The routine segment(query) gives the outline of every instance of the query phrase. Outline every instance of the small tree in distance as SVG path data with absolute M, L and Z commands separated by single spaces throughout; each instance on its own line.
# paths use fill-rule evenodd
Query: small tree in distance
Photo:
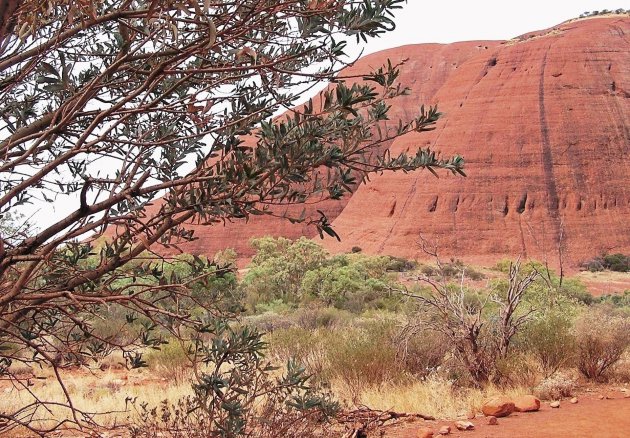
M 0 34 L 0 215 L 17 212 L 27 203 L 55 202 L 58 197 L 76 199 L 76 208 L 64 217 L 38 222 L 38 232 L 0 236 L 0 370 L 11 378 L 11 363 L 52 365 L 67 399 L 60 404 L 71 410 L 74 424 L 89 424 L 95 417 L 78 414 L 58 372 L 59 366 L 96 359 L 115 350 L 123 353 L 129 367 L 143 367 L 142 349 L 161 345 L 163 331 L 179 336 L 208 332 L 225 313 L 189 291 L 212 288 L 212 279 L 226 270 L 202 258 L 192 258 L 185 273 L 167 267 L 169 261 L 159 256 L 159 247 L 194 238 L 187 225 L 193 223 L 210 224 L 260 214 L 273 214 L 272 205 L 302 204 L 343 197 L 371 172 L 445 169 L 463 176 L 463 161 L 459 155 L 445 160 L 429 150 L 397 156 L 376 153 L 379 146 L 409 132 L 431 130 L 439 115 L 436 108 L 423 109 L 412 120 L 386 124 L 390 100 L 407 92 L 397 81 L 398 69 L 390 63 L 356 78 L 343 77 L 345 37 L 365 41 L 395 27 L 391 15 L 405 0 L 91 0 L 14 0 L 2 3 Z M 30 425 L 38 409 L 51 405 L 45 399 L 0 415 L 7 425 Z M 125 323 L 110 330 L 128 334 L 122 342 L 121 337 L 99 333 L 96 322 L 116 313 L 125 313 Z M 290 109 L 304 90 L 324 81 L 334 84 L 298 109 Z M 322 233 L 336 236 L 324 214 L 291 218 L 313 224 Z M 210 312 L 200 319 L 191 309 L 203 305 Z M 272 118 L 281 108 L 290 110 L 281 118 Z
M 444 266 L 438 258 L 436 248 L 427 249 L 427 243 L 422 238 L 422 247 L 425 252 L 435 257 L 437 264 L 437 279 L 424 275 L 417 278 L 418 282 L 428 286 L 425 290 L 410 292 L 406 289 L 399 291 L 418 302 L 420 312 L 424 313 L 425 318 L 418 318 L 419 322 L 410 323 L 406 329 L 406 336 L 412 336 L 424 330 L 432 330 L 441 334 L 449 340 L 457 358 L 463 365 L 473 383 L 482 387 L 499 380 L 498 362 L 508 357 L 515 337 L 521 328 L 531 319 L 534 309 L 526 305 L 524 297 L 528 289 L 540 275 L 535 269 L 528 272 L 523 272 L 520 259 L 509 265 L 507 283 L 497 290 L 483 291 L 474 291 L 465 284 L 465 266 L 460 269 L 459 274 L 461 279 L 458 285 L 449 282 Z

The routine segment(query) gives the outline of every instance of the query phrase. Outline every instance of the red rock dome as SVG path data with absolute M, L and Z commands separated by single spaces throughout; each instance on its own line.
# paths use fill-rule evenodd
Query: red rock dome
M 390 147 L 392 153 L 430 146 L 446 155 L 458 153 L 466 158 L 468 179 L 442 174 L 438 180 L 427 172 L 385 174 L 358 188 L 352 197 L 341 202 L 326 202 L 316 208 L 325 210 L 343 241 L 324 239 L 324 244 L 331 252 L 344 252 L 358 245 L 364 252 L 423 258 L 420 236 L 438 245 L 441 254 L 483 264 L 521 254 L 556 264 L 560 247 L 568 264 L 573 266 L 604 251 L 630 252 L 630 18 L 614 16 L 573 21 L 507 41 L 477 41 L 445 45 L 425 44 L 401 47 L 367 56 L 348 69 L 349 73 L 380 66 L 389 58 L 394 62 L 409 58 L 401 68 L 400 83 L 410 87 L 411 94 L 395 101 L 391 119 L 413 117 L 421 104 L 438 104 L 443 116 L 435 131 L 398 138 Z M 185 251 L 210 254 L 225 247 L 234 247 L 244 258 L 251 254 L 249 238 L 263 235 L 314 236 L 315 230 L 270 217 L 254 217 L 248 224 L 237 222 L 222 226 L 196 227 L 198 240 L 181 246 Z

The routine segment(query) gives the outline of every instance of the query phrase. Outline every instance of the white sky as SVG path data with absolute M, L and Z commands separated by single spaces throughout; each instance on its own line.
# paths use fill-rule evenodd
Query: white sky
M 408 0 L 407 4 L 396 16 L 397 29 L 378 39 L 370 40 L 363 53 L 366 54 L 389 48 L 407 44 L 426 43 L 447 43 L 471 40 L 506 40 L 526 33 L 551 27 L 569 19 L 578 17 L 582 12 L 607 9 L 612 10 L 630 7 L 629 0 L 518 0 Z

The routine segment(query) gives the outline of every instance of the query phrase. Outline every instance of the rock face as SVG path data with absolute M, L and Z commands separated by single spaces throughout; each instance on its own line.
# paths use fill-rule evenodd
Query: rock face
M 439 181 L 428 172 L 390 173 L 374 177 L 343 202 L 327 202 L 316 207 L 326 212 L 343 241 L 324 239 L 324 244 L 331 252 L 345 252 L 358 245 L 367 253 L 426 258 L 418 241 L 421 237 L 438 246 L 440 255 L 477 263 L 492 263 L 501 258 L 521 255 L 557 263 L 559 247 L 566 265 L 573 266 L 604 251 L 630 252 L 630 235 L 627 231 L 630 214 L 630 18 L 617 16 L 567 22 L 548 30 L 533 33 L 508 41 L 478 41 L 446 45 L 426 44 L 396 48 L 365 57 L 348 69 L 350 74 L 381 66 L 389 57 L 393 62 L 410 58 L 401 68 L 400 82 L 411 88 L 411 94 L 394 101 L 390 119 L 407 119 L 417 114 L 419 104 L 437 104 L 444 114 L 435 131 L 398 138 L 390 147 L 392 154 L 428 146 L 447 155 L 458 153 L 466 157 L 468 178 L 440 174 Z M 187 252 L 211 254 L 226 247 L 233 247 L 244 257 L 250 256 L 249 238 L 263 235 L 314 236 L 315 230 L 269 217 L 254 217 L 249 223 L 237 222 L 222 226 L 198 226 L 195 233 L 200 240 L 181 246 Z
M 562 247 L 566 263 L 575 266 L 583 260 L 603 251 L 630 251 L 630 239 L 626 226 L 630 218 L 630 163 L 627 159 L 630 154 L 630 21 L 627 17 L 577 21 L 512 41 L 479 47 L 479 53 L 458 66 L 429 101 L 437 102 L 445 116 L 433 133 L 413 134 L 397 140 L 390 149 L 392 153 L 427 145 L 448 154 L 459 152 L 466 158 L 468 178 L 441 176 L 439 181 L 427 173 L 387 174 L 372 179 L 370 184 L 360 187 L 333 224 L 343 240 L 340 244 L 328 239 L 327 246 L 332 251 L 346 251 L 356 244 L 366 252 L 418 257 L 423 252 L 417 242 L 421 236 L 437 245 L 442 256 L 453 256 L 479 262 L 492 262 L 502 257 L 526 256 L 557 261 L 558 247 Z M 364 206 L 371 206 L 368 215 Z

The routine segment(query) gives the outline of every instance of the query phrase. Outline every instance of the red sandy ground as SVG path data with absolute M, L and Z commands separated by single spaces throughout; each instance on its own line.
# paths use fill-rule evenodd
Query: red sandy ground
M 621 294 L 625 291 L 630 290 L 630 276 L 626 278 L 611 280 L 582 280 L 586 286 L 588 291 L 594 296 L 597 297 L 604 295 L 615 294 Z M 630 437 L 630 431 L 628 435 Z
M 475 431 L 457 431 L 454 426 L 454 422 L 436 421 L 428 421 L 394 425 L 385 429 L 384 438 L 416 438 L 419 428 L 429 427 L 433 429 L 436 437 L 441 437 L 436 433 L 442 425 L 450 425 L 453 431 L 448 437 L 475 438 L 569 438 L 587 437 L 610 438 L 630 438 L 630 398 L 624 398 L 624 394 L 620 392 L 609 392 L 610 399 L 599 400 L 596 392 L 579 397 L 579 403 L 574 405 L 567 400 L 562 401 L 559 409 L 551 409 L 548 403 L 542 403 L 540 411 L 531 413 L 515 413 L 508 417 L 498 419 L 499 424 L 495 426 L 486 425 L 486 418 L 478 417 L 471 421 L 475 424 Z

